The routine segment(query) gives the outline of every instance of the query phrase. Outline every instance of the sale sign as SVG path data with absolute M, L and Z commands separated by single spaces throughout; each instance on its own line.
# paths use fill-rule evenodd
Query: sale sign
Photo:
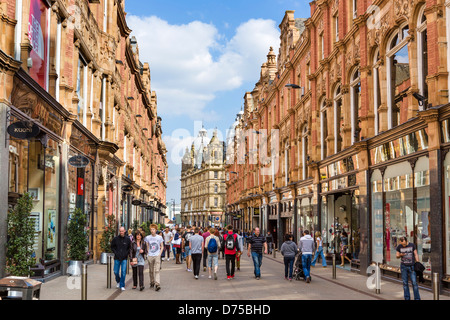
M 77 195 L 80 196 L 84 196 L 84 179 L 82 178 L 78 178 L 78 190 Z
M 43 88 L 47 90 L 48 85 L 47 80 L 49 62 L 48 64 L 48 32 L 49 22 L 47 18 L 49 9 L 44 1 L 40 0 L 30 0 L 30 11 L 28 25 L 28 37 L 32 48 L 30 53 L 30 57 L 32 60 L 32 65 L 29 71 L 31 77 Z

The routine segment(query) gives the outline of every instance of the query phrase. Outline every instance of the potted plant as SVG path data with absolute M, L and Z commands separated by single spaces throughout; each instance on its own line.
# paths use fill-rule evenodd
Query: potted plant
M 107 224 L 100 240 L 100 247 L 102 252 L 101 255 L 100 263 L 103 264 L 107 264 L 107 259 L 108 255 L 112 253 L 111 247 L 111 243 L 116 233 L 116 227 L 115 216 L 112 214 L 106 216 L 107 220 Z
M 21 197 L 19 198 L 16 206 L 9 213 L 7 217 L 7 232 L 8 238 L 6 250 L 6 273 L 12 276 L 25 277 L 30 277 L 32 272 L 30 269 L 36 262 L 34 256 L 34 248 L 33 250 L 35 228 L 34 221 L 30 216 L 33 206 L 33 199 L 27 192 Z
M 77 276 L 81 275 L 82 262 L 86 259 L 88 243 L 87 233 L 86 231 L 87 217 L 80 208 L 77 208 L 72 215 L 70 220 L 68 224 L 67 235 L 67 243 L 68 255 L 69 263 L 68 274 L 73 276 Z

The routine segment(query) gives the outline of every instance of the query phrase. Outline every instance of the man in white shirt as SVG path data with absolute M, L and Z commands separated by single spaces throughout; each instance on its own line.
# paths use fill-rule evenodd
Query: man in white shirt
M 160 284 L 160 272 L 161 262 L 160 258 L 162 253 L 164 249 L 164 241 L 161 236 L 156 234 L 158 228 L 156 224 L 151 224 L 150 227 L 151 235 L 147 236 L 144 240 L 148 243 L 148 258 L 150 281 L 150 286 L 151 288 L 155 287 L 155 290 L 158 291 L 161 289 Z
M 170 261 L 171 241 L 173 240 L 173 233 L 171 232 L 170 231 L 168 227 L 166 227 L 165 230 L 164 234 L 163 232 L 164 246 L 165 253 L 167 256 L 167 261 Z M 164 259 L 166 258 L 162 258 L 162 261 L 166 260 Z

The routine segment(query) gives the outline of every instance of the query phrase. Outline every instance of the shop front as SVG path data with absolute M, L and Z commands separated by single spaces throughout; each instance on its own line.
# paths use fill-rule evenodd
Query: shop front
M 284 234 L 293 234 L 295 229 L 294 222 L 295 215 L 294 214 L 294 197 L 291 191 L 285 191 L 287 192 L 281 193 L 280 210 L 279 209 L 280 215 L 279 214 L 280 221 L 279 228 L 278 228 L 283 239 L 284 242 Z
M 344 268 L 358 270 L 360 265 L 361 230 L 360 223 L 360 218 L 367 214 L 360 204 L 364 195 L 360 193 L 360 188 L 365 186 L 365 170 L 360 172 L 359 161 L 360 163 L 359 154 L 347 154 L 339 160 L 333 162 L 319 168 L 321 181 L 320 190 L 320 225 L 317 225 L 317 231 L 321 231 L 324 252 L 329 260 L 334 253 L 340 264 L 344 261 Z M 345 254 L 352 263 L 346 264 L 347 259 L 341 260 L 341 253 L 345 251 Z
M 432 250 L 431 241 L 434 236 L 431 226 L 432 220 L 430 197 L 430 166 L 428 150 L 428 128 L 422 128 L 393 140 L 385 143 L 370 150 L 371 162 L 374 166 L 371 171 L 370 179 L 371 187 L 372 219 L 372 259 L 375 263 L 379 263 L 386 274 L 399 277 L 400 271 L 400 260 L 396 258 L 396 249 L 398 245 L 398 239 L 403 236 L 407 237 L 408 241 L 416 245 L 420 262 L 425 266 L 424 277 L 430 279 L 432 262 Z
M 6 129 L 17 128 L 34 128 L 26 138 L 16 134 L 9 130 L 10 135 L 7 141 L 9 145 L 8 198 L 8 206 L 11 208 L 15 206 L 19 197 L 27 192 L 32 196 L 33 204 L 31 215 L 34 221 L 35 233 L 33 254 L 37 263 L 50 260 L 58 261 L 64 257 L 64 246 L 62 242 L 64 234 L 61 224 L 61 195 L 64 190 L 61 181 L 63 158 L 63 140 L 62 136 L 64 123 L 69 114 L 59 105 L 33 80 L 21 69 L 14 78 L 13 90 L 11 96 L 11 105 Z
M 306 186 L 297 188 L 296 207 L 296 234 L 295 234 L 297 241 L 302 237 L 305 230 L 308 230 L 312 236 L 313 236 L 318 229 L 318 219 L 317 210 L 315 209 L 317 201 L 315 195 L 314 197 L 313 189 L 311 185 Z

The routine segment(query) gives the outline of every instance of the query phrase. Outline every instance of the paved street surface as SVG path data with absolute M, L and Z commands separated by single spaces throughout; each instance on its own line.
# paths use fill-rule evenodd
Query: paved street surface
M 208 279 L 208 273 L 201 268 L 200 278 L 195 280 L 192 273 L 186 271 L 185 264 L 177 265 L 174 260 L 164 261 L 161 273 L 161 289 L 158 293 L 149 287 L 149 278 L 147 266 L 144 272 L 145 282 L 145 291 L 132 290 L 132 274 L 127 275 L 125 292 L 118 290 L 113 276 L 111 289 L 106 289 L 106 265 L 97 264 L 88 266 L 88 300 L 234 300 L 384 300 L 403 300 L 403 289 L 401 284 L 388 281 L 382 281 L 381 294 L 377 295 L 375 291 L 367 288 L 366 284 L 368 277 L 337 268 L 337 279 L 333 281 L 331 266 L 324 268 L 319 264 L 312 268 L 312 282 L 308 284 L 303 281 L 295 281 L 289 282 L 284 279 L 284 265 L 279 254 L 275 260 L 272 256 L 264 255 L 262 269 L 262 276 L 259 281 L 254 278 L 252 261 L 245 253 L 241 262 L 241 270 L 236 272 L 236 277 L 232 280 L 226 280 L 225 260 L 219 258 L 219 265 L 218 280 Z M 79 287 L 81 282 L 80 278 L 61 276 L 42 285 L 41 300 L 81 300 L 81 289 L 70 289 L 70 287 Z M 420 292 L 423 300 L 432 300 L 433 296 L 431 292 L 421 288 Z M 450 298 L 441 295 L 441 300 L 450 300 Z

